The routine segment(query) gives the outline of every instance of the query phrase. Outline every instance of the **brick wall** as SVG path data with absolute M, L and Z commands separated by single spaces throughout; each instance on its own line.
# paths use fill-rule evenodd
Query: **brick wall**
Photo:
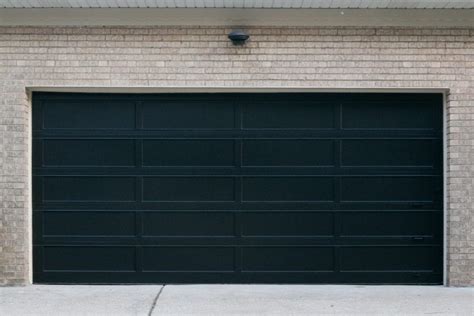
M 372 28 L 249 28 L 250 42 L 244 47 L 233 47 L 226 38 L 229 29 L 216 27 L 155 28 L 107 27 L 84 28 L 80 27 L 49 28 L 45 27 L 1 27 L 0 33 L 0 284 L 11 285 L 28 283 L 30 240 L 30 203 L 29 162 L 30 120 L 31 106 L 24 88 L 41 86 L 54 87 L 80 86 L 95 87 L 164 87 L 168 86 L 191 87 L 301 87 L 326 88 L 449 88 L 448 103 L 448 211 L 448 282 L 452 286 L 474 285 L 474 46 L 474 29 Z

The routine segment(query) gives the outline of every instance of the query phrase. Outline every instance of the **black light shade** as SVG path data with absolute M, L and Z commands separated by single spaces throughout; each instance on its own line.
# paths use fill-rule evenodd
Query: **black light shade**
M 228 38 L 231 40 L 234 45 L 242 45 L 247 41 L 250 36 L 248 34 L 241 30 L 236 30 L 234 31 L 233 31 L 228 34 Z

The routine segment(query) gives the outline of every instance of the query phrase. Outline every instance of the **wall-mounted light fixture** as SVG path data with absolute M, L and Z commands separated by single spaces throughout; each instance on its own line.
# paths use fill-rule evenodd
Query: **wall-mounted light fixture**
M 243 45 L 248 40 L 250 36 L 248 34 L 241 30 L 234 30 L 228 34 L 228 38 L 231 40 L 234 45 Z

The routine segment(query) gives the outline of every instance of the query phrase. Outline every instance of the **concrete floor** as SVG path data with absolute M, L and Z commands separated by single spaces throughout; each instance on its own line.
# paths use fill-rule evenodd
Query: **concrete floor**
M 35 285 L 24 287 L 0 287 L 0 315 L 47 315 L 51 316 L 62 315 L 270 315 L 423 315 L 474 315 L 474 288 L 449 288 L 438 286 L 361 286 L 303 285 L 168 285 L 164 287 L 156 285 L 128 286 L 84 286 Z

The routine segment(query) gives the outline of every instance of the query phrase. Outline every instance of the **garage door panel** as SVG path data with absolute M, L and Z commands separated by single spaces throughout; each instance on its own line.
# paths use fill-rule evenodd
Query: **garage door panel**
M 263 202 L 270 201 L 279 201 L 283 202 L 290 201 L 312 202 L 325 201 L 334 201 L 334 179 L 331 177 L 244 177 L 242 183 L 243 201 Z
M 242 143 L 242 166 L 269 166 L 273 167 L 284 166 L 332 166 L 335 164 L 334 157 L 334 140 L 294 140 L 296 139 L 280 140 L 244 140 Z
M 342 212 L 340 216 L 340 222 L 341 228 L 340 232 L 341 236 L 354 237 L 410 237 L 439 238 L 439 234 L 442 223 L 442 213 L 439 211 L 371 211 L 369 212 L 360 211 L 356 212 Z
M 175 140 L 144 140 L 142 153 L 143 157 L 143 166 L 157 167 L 168 166 L 235 166 L 235 142 L 232 140 L 187 140 L 177 139 Z
M 143 247 L 143 270 L 149 272 L 155 271 L 168 272 L 191 272 L 195 271 L 204 272 L 211 272 L 234 271 L 234 249 L 231 247 L 193 247 L 181 246 L 177 247 L 171 246 L 165 247 Z
M 143 201 L 186 202 L 227 201 L 233 201 L 235 198 L 234 191 L 235 179 L 230 177 L 145 177 L 143 180 Z
M 356 167 L 361 166 L 365 166 L 378 167 L 382 166 L 399 167 L 428 167 L 433 168 L 435 165 L 435 161 L 438 157 L 435 150 L 435 140 L 431 139 L 351 139 L 351 140 L 341 140 L 341 162 L 342 166 Z
M 241 226 L 242 236 L 249 237 L 256 236 L 263 237 L 292 236 L 307 237 L 324 236 L 326 237 L 334 235 L 334 214 L 330 212 L 326 212 L 276 211 L 263 211 L 261 212 L 246 212 L 242 213 Z
M 59 167 L 66 166 L 93 166 L 97 167 L 120 166 L 135 166 L 135 140 L 99 139 L 44 139 L 43 144 L 42 166 L 55 166 Z
M 135 247 L 110 246 L 45 246 L 42 250 L 42 255 L 43 259 L 42 264 L 44 271 L 68 271 L 72 272 L 89 271 L 115 272 L 132 271 L 136 271 L 135 263 L 136 259 L 136 251 Z
M 54 177 L 42 177 L 42 185 L 43 193 L 41 202 L 65 201 L 73 203 L 76 202 L 92 202 L 125 201 L 135 201 L 135 177 L 118 177 L 96 176 L 92 177 L 70 176 L 56 176 Z
M 411 202 L 432 203 L 434 200 L 434 188 L 438 183 L 437 177 L 423 176 L 375 176 L 361 177 L 347 177 L 341 178 L 341 201 L 348 202 Z
M 62 283 L 397 283 L 421 283 L 438 284 L 442 282 L 442 94 L 377 93 L 167 94 L 81 94 L 33 93 L 33 145 L 34 281 Z
M 314 102 L 299 100 L 284 102 L 273 99 L 257 103 L 246 104 L 242 108 L 242 129 L 330 129 L 335 127 L 334 119 L 335 115 L 335 109 L 334 104 L 330 103 L 320 102 L 316 100 Z
M 353 129 L 429 129 L 431 130 L 440 128 L 441 123 L 439 113 L 442 102 L 442 95 L 431 96 L 434 100 L 428 100 L 426 95 L 412 94 L 400 95 L 366 94 L 359 96 L 352 96 L 346 100 L 342 106 L 342 128 Z
M 257 271 L 266 272 L 276 271 L 295 272 L 326 271 L 333 271 L 334 267 L 334 251 L 332 247 L 311 247 L 246 247 L 242 248 L 242 271 L 247 272 L 253 272 Z
M 44 102 L 42 105 L 42 120 L 40 126 L 34 126 L 38 129 L 123 129 L 135 129 L 135 105 L 133 102 L 107 101 L 97 101 L 91 100 L 84 102 L 75 102 L 68 99 L 63 101 L 56 101 Z
M 187 100 L 174 102 L 169 100 L 145 101 L 141 107 L 141 112 L 142 128 L 147 130 L 150 129 L 169 129 L 173 130 L 180 129 L 231 129 L 235 127 L 235 118 L 234 120 L 235 111 L 233 106 L 223 102 L 210 101 L 197 102 L 192 99 L 185 99 Z
M 439 267 L 435 263 L 440 262 L 439 258 L 440 252 L 439 246 L 356 246 L 354 247 L 341 247 L 340 252 L 340 259 L 341 271 L 431 271 L 436 271 Z
M 135 212 L 96 211 L 44 211 L 42 214 L 42 235 L 45 237 L 52 237 L 56 236 L 65 237 L 99 237 L 136 236 L 135 228 L 136 224 Z
M 229 211 L 225 212 L 217 212 L 207 211 L 203 212 L 195 211 L 190 212 L 182 211 L 178 212 L 174 211 L 163 211 L 155 212 L 147 211 L 142 214 L 143 224 L 143 228 L 142 235 L 147 237 L 154 236 L 189 237 L 211 237 L 234 236 L 235 232 L 234 213 Z

